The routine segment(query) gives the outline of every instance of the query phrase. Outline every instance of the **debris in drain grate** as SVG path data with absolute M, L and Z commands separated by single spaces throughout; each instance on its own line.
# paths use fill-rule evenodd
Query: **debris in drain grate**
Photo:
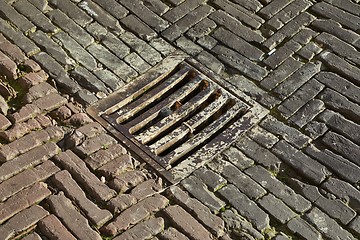
M 115 135 L 124 143 L 137 148 L 132 150 L 154 166 L 154 163 L 161 166 L 163 170 L 158 166 L 154 167 L 164 174 L 168 170 L 165 177 L 172 182 L 181 177 L 182 173 L 187 174 L 203 164 L 234 141 L 241 133 L 251 127 L 255 121 L 251 120 L 251 110 L 253 106 L 233 94 L 190 64 L 189 62 L 197 63 L 193 60 L 185 61 L 183 56 L 176 55 L 165 59 L 161 63 L 120 90 L 89 109 L 88 112 L 106 127 L 110 127 L 119 131 Z

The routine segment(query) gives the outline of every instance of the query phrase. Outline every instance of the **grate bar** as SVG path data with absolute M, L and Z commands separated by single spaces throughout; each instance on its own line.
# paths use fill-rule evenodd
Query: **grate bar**
M 206 88 L 193 98 L 191 99 L 183 105 L 181 105 L 178 109 L 168 116 L 147 130 L 137 136 L 135 138 L 143 144 L 147 144 L 158 136 L 165 131 L 170 128 L 175 124 L 183 120 L 195 111 L 199 109 L 213 94 L 214 96 L 215 86 L 211 85 Z

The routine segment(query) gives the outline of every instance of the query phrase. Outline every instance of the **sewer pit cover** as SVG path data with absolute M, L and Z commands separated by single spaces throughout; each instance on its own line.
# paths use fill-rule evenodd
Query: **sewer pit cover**
M 148 163 L 164 177 L 172 183 L 177 182 L 213 158 L 237 139 L 242 133 L 250 128 L 260 120 L 267 112 L 247 96 L 224 81 L 212 72 L 193 59 L 187 59 L 186 55 L 177 53 L 165 59 L 160 63 L 118 91 L 88 108 L 88 113 L 112 133 L 135 154 Z

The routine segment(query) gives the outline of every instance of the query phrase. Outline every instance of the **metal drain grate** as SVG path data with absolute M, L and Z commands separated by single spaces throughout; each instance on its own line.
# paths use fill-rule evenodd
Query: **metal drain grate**
M 202 69 L 197 69 L 192 65 L 199 65 L 193 60 L 184 61 L 185 55 L 179 54 L 165 59 L 158 65 L 117 92 L 88 109 L 89 113 L 110 130 L 124 143 L 138 155 L 153 166 L 171 182 L 175 182 L 187 175 L 192 171 L 203 164 L 234 141 L 241 133 L 252 126 L 256 119 L 252 111 L 254 106 L 245 99 L 242 100 L 221 86 L 215 81 L 202 72 L 211 73 L 203 67 L 197 67 Z

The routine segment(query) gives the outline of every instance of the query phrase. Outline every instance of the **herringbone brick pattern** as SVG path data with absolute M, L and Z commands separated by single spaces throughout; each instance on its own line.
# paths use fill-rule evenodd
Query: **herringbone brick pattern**
M 155 239 L 360 239 L 360 234 L 360 69 L 360 0 L 47 0 L 0 0 L 0 239 Z M 243 135 L 230 147 L 176 185 L 170 185 L 97 123 L 84 113 L 84 109 L 122 87 L 160 62 L 177 50 L 183 51 L 219 75 L 235 88 L 242 91 L 270 112 L 261 122 Z

